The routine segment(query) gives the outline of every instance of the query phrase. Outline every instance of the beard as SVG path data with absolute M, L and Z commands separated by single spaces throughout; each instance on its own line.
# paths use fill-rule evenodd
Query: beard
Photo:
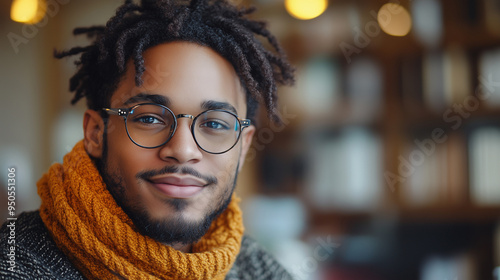
M 226 210 L 231 200 L 236 183 L 238 166 L 236 168 L 232 180 L 228 180 L 228 186 L 223 187 L 226 191 L 222 193 L 212 205 L 214 206 L 206 212 L 203 218 L 198 221 L 188 221 L 183 217 L 182 212 L 190 203 L 184 199 L 172 198 L 164 199 L 163 203 L 169 206 L 177 214 L 174 218 L 156 219 L 152 218 L 148 211 L 146 206 L 136 199 L 132 199 L 127 196 L 126 187 L 122 178 L 113 172 L 109 168 L 107 157 L 108 152 L 106 132 L 105 130 L 103 141 L 104 145 L 101 159 L 95 159 L 97 168 L 113 198 L 129 217 L 139 232 L 140 233 L 162 243 L 171 245 L 176 244 L 181 244 L 185 245 L 195 243 L 205 235 L 213 221 L 222 213 Z M 192 168 L 179 168 L 175 166 L 168 166 L 159 170 L 150 170 L 144 171 L 136 175 L 136 179 L 145 181 L 154 176 L 165 174 L 188 174 L 202 179 L 209 182 L 205 191 L 215 191 L 217 184 L 217 178 L 210 176 L 204 176 Z

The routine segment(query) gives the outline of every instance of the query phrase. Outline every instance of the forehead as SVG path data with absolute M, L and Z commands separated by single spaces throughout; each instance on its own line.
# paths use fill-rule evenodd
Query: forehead
M 210 48 L 187 42 L 173 42 L 163 44 L 147 49 L 143 54 L 145 72 L 142 76 L 142 86 L 137 86 L 135 82 L 135 67 L 131 60 L 127 65 L 127 71 L 111 99 L 111 107 L 121 107 L 134 96 L 148 94 L 165 96 L 170 102 L 172 109 L 178 107 L 183 110 L 195 110 L 208 101 L 226 102 L 235 107 L 238 114 L 246 114 L 246 101 L 245 94 L 238 77 L 232 65 L 224 58 Z

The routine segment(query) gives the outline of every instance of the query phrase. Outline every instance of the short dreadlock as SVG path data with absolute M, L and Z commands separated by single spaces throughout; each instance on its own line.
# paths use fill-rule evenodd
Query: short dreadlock
M 59 58 L 80 54 L 80 59 L 74 63 L 78 66 L 78 71 L 70 80 L 70 90 L 76 94 L 70 103 L 74 104 L 86 96 L 88 109 L 98 110 L 109 106 L 110 99 L 126 69 L 127 60 L 133 59 L 136 73 L 135 82 L 138 87 L 142 84 L 142 76 L 145 71 L 143 53 L 146 49 L 162 43 L 177 41 L 186 41 L 209 47 L 217 52 L 232 64 L 240 79 L 247 95 L 247 118 L 253 119 L 260 100 L 264 102 L 269 118 L 276 122 L 280 121 L 276 106 L 277 94 L 277 84 L 290 85 L 294 84 L 294 72 L 276 38 L 267 30 L 264 22 L 252 20 L 247 17 L 255 8 L 239 8 L 223 0 L 160 0 L 156 1 L 142 0 L 138 5 L 129 0 L 117 9 L 116 15 L 109 20 L 105 26 L 96 26 L 74 29 L 73 35 L 85 34 L 94 41 L 88 47 L 75 47 L 67 51 L 60 52 L 54 51 L 54 57 Z M 275 51 L 267 50 L 254 34 L 265 37 Z

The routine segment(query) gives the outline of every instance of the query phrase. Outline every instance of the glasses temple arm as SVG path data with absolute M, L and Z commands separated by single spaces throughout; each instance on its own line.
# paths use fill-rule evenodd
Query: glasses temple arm
M 123 109 L 117 108 L 116 109 L 112 108 L 101 108 L 107 113 L 113 115 L 121 116 L 125 116 L 127 115 L 127 111 Z
M 246 127 L 250 126 L 251 124 L 251 120 L 247 119 L 239 119 L 240 122 L 243 128 Z

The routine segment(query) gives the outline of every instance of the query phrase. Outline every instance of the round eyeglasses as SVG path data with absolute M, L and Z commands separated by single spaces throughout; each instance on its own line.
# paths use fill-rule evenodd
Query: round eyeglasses
M 204 111 L 195 117 L 191 115 L 183 114 L 175 115 L 168 107 L 154 103 L 142 103 L 129 108 L 102 108 L 107 114 L 122 116 L 124 120 L 127 133 L 130 140 L 139 147 L 151 149 L 162 146 L 168 142 L 173 136 L 177 127 L 177 119 L 182 118 L 188 118 L 192 119 L 191 132 L 195 141 L 199 148 L 208 153 L 215 154 L 225 153 L 234 147 L 239 140 L 242 130 L 246 127 L 250 126 L 251 122 L 247 119 L 239 119 L 236 114 L 228 111 L 216 109 Z

